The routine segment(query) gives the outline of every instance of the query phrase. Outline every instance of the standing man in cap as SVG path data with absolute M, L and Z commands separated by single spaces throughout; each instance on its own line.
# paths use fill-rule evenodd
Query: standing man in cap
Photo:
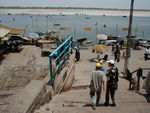
M 106 78 L 107 76 L 106 91 L 105 100 L 106 100 L 104 104 L 106 106 L 110 105 L 109 104 L 109 94 L 111 96 L 112 104 L 112 106 L 116 106 L 115 99 L 115 92 L 118 88 L 118 77 L 119 75 L 117 67 L 115 67 L 115 63 L 114 60 L 110 60 L 106 62 L 108 62 L 108 66 L 111 68 L 108 70 L 107 69 Z
M 106 78 L 104 73 L 105 72 L 101 71 L 101 67 L 102 67 L 100 63 L 96 63 L 96 70 L 93 71 L 92 74 L 90 85 L 90 94 L 92 101 L 92 108 L 95 109 L 95 106 L 99 104 L 101 94 L 102 86 L 103 84 L 103 90 L 105 90 L 105 87 L 104 82 Z M 95 97 L 95 92 L 97 96 L 97 98 L 95 98 Z

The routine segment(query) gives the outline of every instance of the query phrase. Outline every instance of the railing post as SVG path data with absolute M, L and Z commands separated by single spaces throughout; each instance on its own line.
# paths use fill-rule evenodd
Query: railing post
M 49 59 L 50 69 L 50 79 L 49 84 L 53 86 L 54 84 L 54 73 L 56 72 L 53 72 L 53 64 L 52 63 L 54 62 L 52 62 L 54 55 L 58 55 L 57 56 L 55 60 L 56 66 L 56 70 L 57 74 L 60 74 L 61 69 L 61 65 L 66 63 L 66 60 L 70 59 L 70 51 L 72 55 L 72 43 L 73 37 L 72 36 L 70 37 L 64 42 L 54 51 L 49 55 Z M 66 55 L 66 52 L 68 54 L 67 58 L 63 55 Z M 62 56 L 64 56 L 63 60 L 62 57 Z
M 50 54 L 49 59 L 50 63 L 49 61 L 50 65 L 50 81 L 49 83 L 52 87 L 54 82 L 53 76 L 53 72 L 52 67 L 53 69 L 52 62 L 52 56 Z
M 70 59 L 70 45 L 67 50 L 68 55 L 67 59 Z M 70 43 L 69 42 L 69 44 L 70 44 Z
M 73 36 L 71 36 L 71 43 L 70 41 L 71 45 L 70 44 L 71 47 L 71 55 L 73 53 L 72 50 L 72 48 Z
M 64 62 L 65 65 L 66 61 L 66 59 L 65 57 L 63 62 Z M 66 51 L 68 50 L 65 50 L 64 53 L 64 54 L 68 53 Z M 65 46 L 67 46 L 66 44 Z
M 60 56 L 58 59 L 58 74 L 60 74 Z M 60 52 L 60 50 L 59 48 L 57 56 L 59 56 Z
M 140 77 L 142 77 L 142 69 L 140 67 L 137 72 L 138 79 L 137 86 L 137 91 L 141 90 L 140 89 Z

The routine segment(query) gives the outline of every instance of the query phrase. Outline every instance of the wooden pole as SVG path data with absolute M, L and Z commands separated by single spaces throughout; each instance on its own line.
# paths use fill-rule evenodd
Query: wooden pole
M 127 42 L 126 54 L 124 66 L 124 75 L 126 78 L 126 69 L 128 69 L 129 61 L 129 53 L 130 49 L 129 44 L 129 40 L 131 36 L 132 26 L 133 14 L 133 10 L 134 0 L 131 0 L 130 12 L 129 25 L 128 29 Z

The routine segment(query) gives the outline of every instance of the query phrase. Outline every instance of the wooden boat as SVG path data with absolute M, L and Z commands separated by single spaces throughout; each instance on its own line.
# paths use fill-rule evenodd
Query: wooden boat
M 89 44 L 92 43 L 92 42 L 93 41 L 89 40 L 85 43 Z
M 90 19 L 90 17 L 85 17 L 85 19 Z
M 80 43 L 85 41 L 86 40 L 88 39 L 86 38 L 80 38 L 76 40 L 78 41 L 76 42 L 80 42 Z
M 125 16 L 121 16 L 125 18 L 128 16 L 124 15 Z

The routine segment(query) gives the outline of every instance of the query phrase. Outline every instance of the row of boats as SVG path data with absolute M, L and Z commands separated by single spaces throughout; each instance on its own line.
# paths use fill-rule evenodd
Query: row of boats
M 51 49 L 56 49 L 65 39 L 60 33 L 54 30 L 52 31 L 49 30 L 45 33 L 38 32 L 34 33 L 29 33 L 29 37 L 27 38 L 22 35 L 23 33 L 24 35 L 25 30 L 21 29 L 19 29 L 11 28 L 11 27 L 0 24 L 0 56 L 1 56 L 7 51 L 18 51 L 20 50 L 22 45 L 34 45 L 38 46 L 42 48 L 44 47 L 48 49 L 41 49 L 46 51 L 49 50 L 49 53 Z M 53 46 L 44 46 L 44 45 L 48 44 Z
M 14 50 L 18 51 L 23 44 L 32 44 L 38 46 L 39 46 L 42 48 L 46 47 L 46 48 L 41 50 L 46 51 L 48 51 L 49 54 L 52 50 L 50 49 L 54 49 L 56 48 L 66 39 L 61 33 L 56 31 L 57 30 L 49 30 L 45 33 L 38 32 L 34 33 L 29 33 L 29 37 L 27 38 L 26 38 L 20 35 L 23 34 L 24 34 L 25 30 L 21 29 L 19 29 L 11 28 L 11 27 L 0 24 L 0 54 L 1 54 L 5 51 L 9 50 Z M 126 40 L 127 39 L 120 36 L 108 36 L 104 34 L 97 34 L 96 38 L 97 38 L 99 44 L 111 45 L 115 43 L 121 42 Z M 146 47 L 150 47 L 150 40 L 136 38 L 135 36 L 132 36 L 130 40 L 132 47 L 134 48 L 141 45 L 142 46 L 148 48 Z M 90 40 L 87 40 L 87 38 L 78 38 L 76 42 L 79 43 L 76 45 L 82 46 L 84 41 L 86 41 L 86 44 L 89 44 L 94 43 Z M 54 46 L 43 46 L 47 44 L 52 45 Z

